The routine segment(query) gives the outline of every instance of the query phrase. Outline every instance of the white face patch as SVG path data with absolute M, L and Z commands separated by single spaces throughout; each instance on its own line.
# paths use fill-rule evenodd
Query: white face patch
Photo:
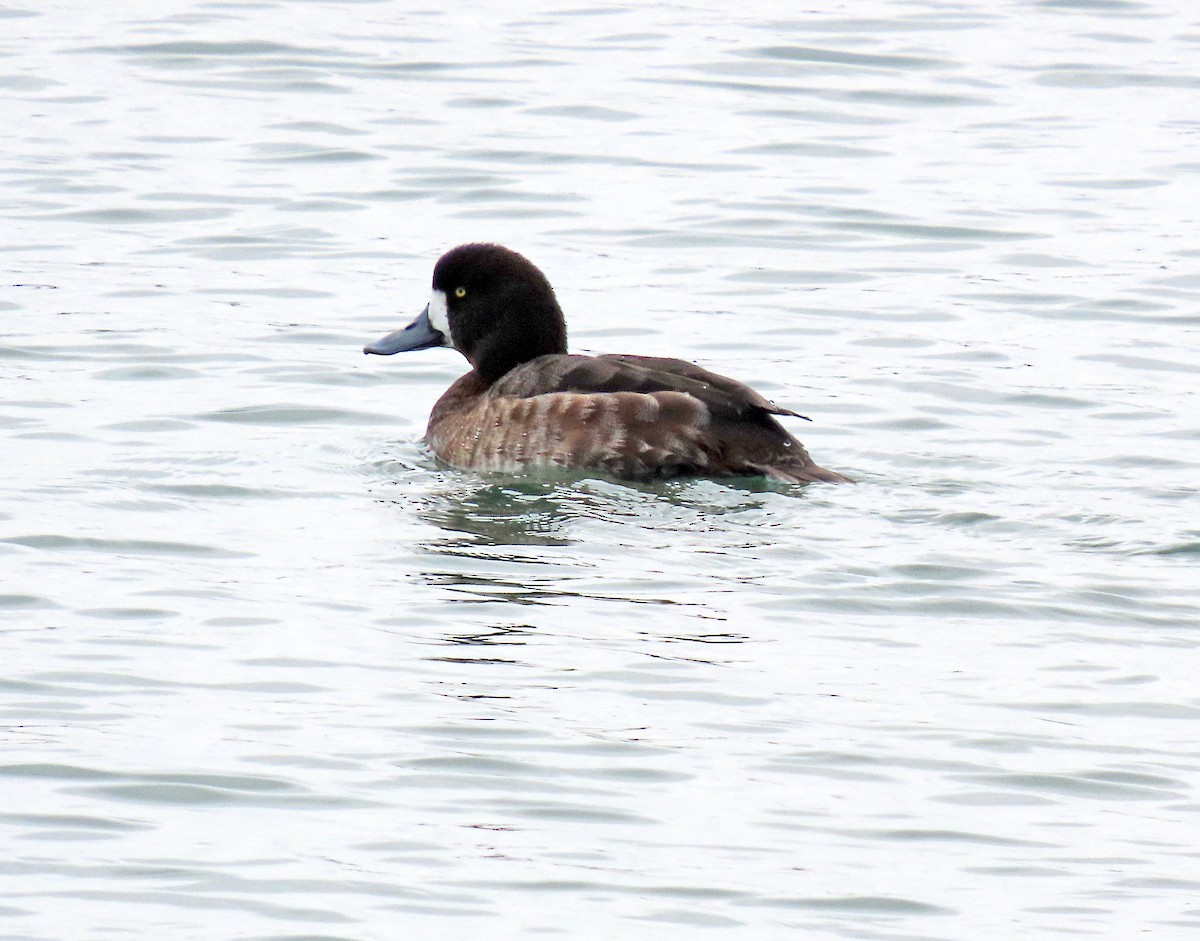
M 447 299 L 445 293 L 439 290 L 433 290 L 428 307 L 428 318 L 431 325 L 445 337 L 444 346 L 455 347 L 448 319 Z

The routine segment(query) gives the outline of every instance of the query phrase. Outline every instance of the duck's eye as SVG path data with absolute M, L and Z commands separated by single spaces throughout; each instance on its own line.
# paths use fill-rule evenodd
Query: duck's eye
M 467 293 L 466 288 L 460 286 L 455 289 L 454 293 L 456 297 L 460 299 L 465 297 Z

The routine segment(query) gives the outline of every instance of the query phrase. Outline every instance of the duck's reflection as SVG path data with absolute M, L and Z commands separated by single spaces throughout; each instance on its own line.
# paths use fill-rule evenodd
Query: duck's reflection
M 753 478 L 733 481 L 683 480 L 637 483 L 563 473 L 555 476 L 486 478 L 449 471 L 413 501 L 420 519 L 441 531 L 442 537 L 426 544 L 431 551 L 452 553 L 467 545 L 477 552 L 482 547 L 565 547 L 598 540 L 597 528 L 609 526 L 611 546 L 658 544 L 670 549 L 682 532 L 737 533 L 737 516 L 764 509 L 768 501 L 787 491 L 790 498 L 803 498 L 803 488 Z
M 575 542 L 570 533 L 570 515 L 564 511 L 557 481 L 543 477 L 482 476 L 470 472 L 448 471 L 438 464 L 422 443 L 408 442 L 366 463 L 366 471 L 375 481 L 375 498 L 432 527 L 434 536 L 421 540 L 421 547 L 433 552 L 453 554 L 461 550 L 484 547 L 565 546 Z
M 412 512 L 437 534 L 421 541 L 427 551 L 444 554 L 513 548 L 565 548 L 579 545 L 641 548 L 653 544 L 669 550 L 680 541 L 680 533 L 710 533 L 719 544 L 761 531 L 762 517 L 790 516 L 808 496 L 808 488 L 757 478 L 682 478 L 641 483 L 598 476 L 588 472 L 546 468 L 529 475 L 480 474 L 444 468 L 419 444 L 411 441 L 402 450 L 367 463 L 367 472 L 378 480 L 377 498 Z M 528 551 L 511 554 L 512 561 L 529 560 Z
M 417 503 L 417 512 L 421 519 L 441 531 L 444 537 L 428 542 L 429 551 L 452 553 L 466 546 L 566 546 L 576 541 L 570 533 L 572 517 L 565 509 L 556 485 L 549 481 L 516 479 L 494 482 L 479 481 L 468 476 L 466 480 L 447 475 L 440 486 L 425 494 Z
M 485 476 L 431 466 L 413 467 L 405 474 L 392 464 L 376 494 L 399 516 L 406 549 L 423 557 L 417 567 L 419 580 L 440 590 L 434 617 L 445 620 L 438 658 L 488 660 L 519 657 L 515 649 L 558 635 L 565 628 L 583 637 L 615 635 L 654 642 L 657 657 L 720 660 L 719 647 L 744 643 L 748 638 L 736 629 L 726 600 L 763 576 L 758 568 L 744 563 L 771 541 L 770 528 L 794 524 L 803 489 L 756 480 L 732 481 L 684 480 L 639 484 L 583 475 Z
M 471 620 L 482 621 L 496 605 L 560 607 L 582 601 L 589 609 L 618 605 L 627 613 L 630 605 L 705 609 L 694 602 L 661 595 L 661 579 L 644 580 L 645 568 L 637 558 L 657 545 L 665 548 L 679 535 L 648 524 L 648 508 L 662 498 L 650 490 L 599 479 L 524 477 L 485 478 L 458 472 L 428 474 L 419 486 L 406 486 L 405 500 L 393 500 L 424 523 L 424 535 L 413 547 L 431 558 L 424 568 L 423 580 L 447 590 L 456 602 L 480 608 Z

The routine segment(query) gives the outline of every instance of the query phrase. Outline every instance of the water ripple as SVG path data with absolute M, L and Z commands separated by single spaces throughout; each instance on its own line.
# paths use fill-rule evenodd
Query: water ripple
M 516 10 L 496 4 L 420 9 L 399 4 L 210 4 L 189 1 L 165 9 L 52 4 L 0 10 L 0 73 L 5 119 L 1 376 L 0 631 L 5 933 L 15 937 L 195 934 L 253 939 L 560 934 L 860 938 L 975 938 L 993 934 L 1185 937 L 1200 927 L 1188 874 L 1197 804 L 1196 586 L 1200 287 L 1194 233 L 1196 23 L 1184 6 L 1128 0 L 1051 0 L 1027 5 L 866 3 L 849 10 L 748 10 L 703 2 Z M 471 239 L 508 242 L 545 268 L 568 315 L 574 349 L 686 357 L 740 379 L 815 419 L 790 424 L 819 461 L 859 478 L 857 487 L 792 487 L 751 480 L 627 484 L 588 473 L 481 475 L 444 468 L 419 440 L 432 404 L 466 366 L 451 350 L 367 359 L 361 344 L 420 311 L 438 253 Z

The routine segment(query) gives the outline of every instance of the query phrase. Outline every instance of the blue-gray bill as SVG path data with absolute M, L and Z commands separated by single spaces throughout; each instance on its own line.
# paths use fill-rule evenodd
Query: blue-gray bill
M 428 304 L 420 315 L 406 327 L 388 334 L 362 348 L 365 354 L 390 355 L 400 352 L 421 350 L 445 345 L 445 336 L 430 323 L 429 310 Z

